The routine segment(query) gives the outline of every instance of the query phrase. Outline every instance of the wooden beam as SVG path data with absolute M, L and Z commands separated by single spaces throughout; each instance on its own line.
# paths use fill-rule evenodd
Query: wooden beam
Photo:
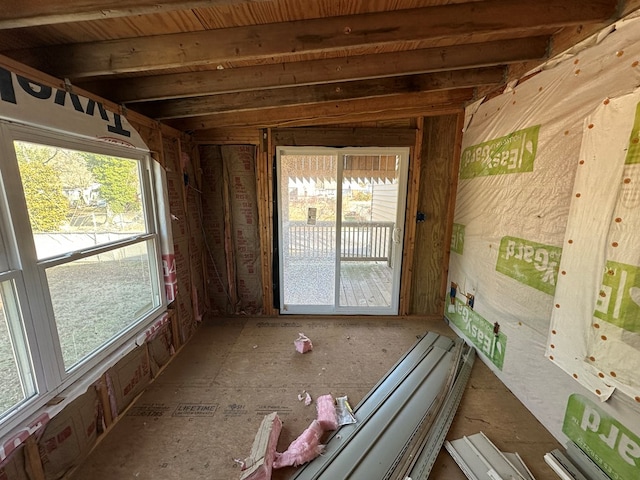
M 0 11 L 0 29 L 7 29 L 93 20 L 169 12 L 173 11 L 215 7 L 220 5 L 254 3 L 262 0 L 168 0 L 164 1 L 154 0 L 92 0 L 88 2 L 84 0 L 66 0 L 62 2 L 44 2 L 40 0 L 25 0 L 18 2 L 7 2 Z
M 476 68 L 542 59 L 546 54 L 550 37 L 546 36 L 530 37 L 407 51 L 326 59 L 302 62 L 293 62 L 238 68 L 118 79 L 105 81 L 79 82 L 82 88 L 110 98 L 119 103 L 157 100 L 290 86 L 320 84 L 324 83 L 425 73 L 464 68 Z
M 273 296 L 273 272 L 272 268 L 273 236 L 273 220 L 270 209 L 273 194 L 269 148 L 269 131 L 265 130 L 259 130 L 261 138 L 258 148 L 255 172 L 256 172 L 256 187 L 257 199 L 260 254 L 263 314 L 272 316 L 278 313 L 274 307 Z
M 167 121 L 175 128 L 187 132 L 220 127 L 242 126 L 246 127 L 251 126 L 262 128 L 281 126 L 289 127 L 323 125 L 372 121 L 458 113 L 474 96 L 474 89 L 465 89 L 415 93 L 382 97 L 375 99 L 360 99 L 321 103 L 310 106 L 294 106 L 224 113 L 171 121 Z
M 199 131 L 193 137 L 193 141 L 199 144 L 222 145 L 239 145 L 243 144 L 260 145 L 262 142 L 262 134 L 260 129 L 256 128 L 223 128 L 217 128 Z
M 354 128 L 350 127 L 300 128 L 282 128 L 272 130 L 273 141 L 275 145 L 294 146 L 322 146 L 345 147 L 349 146 L 360 147 L 373 147 L 377 146 L 394 147 L 405 147 L 414 145 L 416 136 L 416 129 L 412 128 Z
M 530 0 L 515 2 L 508 0 L 487 0 L 482 2 L 474 2 L 345 16 L 164 35 L 45 47 L 13 51 L 10 55 L 42 70 L 65 77 L 71 78 L 212 64 L 216 65 L 237 61 L 258 61 L 285 58 L 294 54 L 319 54 L 416 41 L 439 41 L 445 44 L 472 43 L 477 34 L 515 34 L 583 23 L 602 21 L 612 18 L 616 12 L 617 0 Z
M 480 69 L 473 69 L 394 77 L 317 85 L 309 85 L 267 90 L 241 92 L 137 104 L 135 109 L 144 115 L 157 119 L 184 118 L 219 113 L 296 105 L 306 105 L 330 101 L 340 101 L 359 98 L 370 98 L 418 92 L 443 90 L 490 85 L 495 86 L 504 82 L 505 69 L 499 67 L 488 67 Z
M 29 80 L 64 91 L 67 87 L 64 81 L 60 79 L 39 71 L 29 66 L 23 64 L 11 58 L 0 55 L 0 67 L 10 71 Z M 102 104 L 108 110 L 114 112 L 119 113 L 132 122 L 152 128 L 158 128 L 158 122 L 147 117 L 130 110 L 125 111 L 120 105 L 80 88 L 74 88 L 73 93 L 95 101 Z

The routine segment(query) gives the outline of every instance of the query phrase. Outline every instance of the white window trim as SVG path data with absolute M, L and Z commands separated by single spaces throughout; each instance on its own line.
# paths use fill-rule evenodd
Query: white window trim
M 31 349 L 32 367 L 38 393 L 0 417 L 0 438 L 4 437 L 38 412 L 54 397 L 65 391 L 75 391 L 78 386 L 91 384 L 121 357 L 135 347 L 135 339 L 166 313 L 167 308 L 162 271 L 161 244 L 157 204 L 161 199 L 156 198 L 151 158 L 149 152 L 40 128 L 20 125 L 0 120 L 0 158 L 3 167 L 0 176 L 0 222 L 9 270 L 0 277 L 13 280 L 20 302 L 25 332 Z M 14 140 L 38 143 L 138 160 L 141 166 L 142 193 L 148 233 L 136 236 L 104 246 L 90 248 L 62 258 L 49 258 L 38 260 L 28 214 L 21 187 L 16 181 L 20 176 L 13 146 Z M 149 241 L 154 245 L 150 260 L 151 273 L 157 281 L 158 306 L 152 309 L 143 320 L 130 326 L 111 342 L 76 365 L 66 373 L 58 339 L 51 303 L 47 294 L 45 274 L 46 268 L 112 249 Z M 39 287 L 27 289 L 27 285 Z

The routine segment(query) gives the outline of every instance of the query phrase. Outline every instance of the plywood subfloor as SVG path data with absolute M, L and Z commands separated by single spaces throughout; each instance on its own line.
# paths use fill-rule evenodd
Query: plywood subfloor
M 234 459 L 242 459 L 248 455 L 256 432 L 264 415 L 277 410 L 284 423 L 278 450 L 283 451 L 315 417 L 315 408 L 298 401 L 298 394 L 306 390 L 314 397 L 327 393 L 337 396 L 347 395 L 354 406 L 427 330 L 453 337 L 453 333 L 442 320 L 391 317 L 333 318 L 328 319 L 282 317 L 213 319 L 204 324 L 168 367 L 120 420 L 79 469 L 70 476 L 73 480 L 95 480 L 134 479 L 227 480 L 240 478 L 240 470 Z M 544 453 L 559 447 L 558 443 L 489 370 L 483 363 L 477 361 L 448 438 L 452 439 L 482 431 L 502 450 L 518 452 L 538 479 L 555 478 L 543 460 Z M 458 480 L 466 478 L 443 448 L 431 474 L 430 479 Z M 293 343 L 300 331 L 313 339 L 314 351 L 303 355 L 296 352 Z M 294 469 L 274 470 L 273 480 L 289 479 Z

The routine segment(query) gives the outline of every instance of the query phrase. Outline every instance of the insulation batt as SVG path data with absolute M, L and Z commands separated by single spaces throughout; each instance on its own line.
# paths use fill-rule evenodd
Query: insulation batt
M 305 333 L 299 333 L 299 336 L 294 342 L 296 350 L 300 353 L 305 353 L 312 350 L 313 346 L 311 341 L 308 337 L 303 334 Z
M 282 427 L 282 423 L 276 412 L 266 415 L 254 440 L 250 456 L 245 459 L 240 480 L 271 480 L 271 474 L 276 453 L 276 448 L 278 440 Z
M 324 431 L 329 431 L 336 430 L 338 427 L 338 423 L 335 405 L 335 402 L 331 394 L 327 394 L 321 396 L 316 399 L 317 415 L 317 419 Z
M 276 453 L 276 457 L 272 467 L 276 469 L 289 466 L 298 466 L 310 461 L 320 455 L 324 450 L 324 445 L 320 445 L 320 439 L 324 431 L 318 420 L 313 420 L 309 427 L 295 440 L 291 443 L 287 450 L 283 453 Z

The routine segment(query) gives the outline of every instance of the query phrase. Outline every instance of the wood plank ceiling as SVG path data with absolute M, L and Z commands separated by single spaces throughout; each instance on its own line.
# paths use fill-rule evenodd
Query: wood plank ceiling
M 260 127 L 332 124 L 433 115 L 458 111 L 475 98 L 503 87 L 507 80 L 525 72 L 593 32 L 640 6 L 640 0 L 331 0 L 71 0 L 62 2 L 23 0 L 6 3 L 0 11 L 0 53 L 139 112 L 188 132 L 224 127 Z

